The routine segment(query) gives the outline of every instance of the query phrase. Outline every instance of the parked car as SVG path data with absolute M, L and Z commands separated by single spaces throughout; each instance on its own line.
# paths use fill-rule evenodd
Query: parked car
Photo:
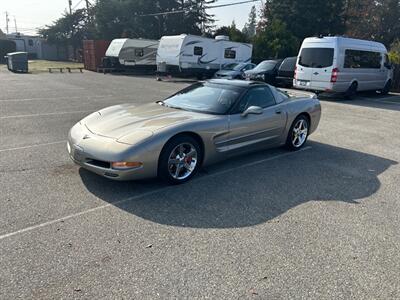
M 245 76 L 246 80 L 251 80 L 262 81 L 272 85 L 276 85 L 276 78 L 278 69 L 282 62 L 282 60 L 266 60 L 264 61 L 263 61 L 259 64 L 253 69 L 245 72 Z
M 172 184 L 182 183 L 193 177 L 201 166 L 205 166 L 238 154 L 285 144 L 290 150 L 297 150 L 303 147 L 309 135 L 317 129 L 321 114 L 321 106 L 314 93 L 298 92 L 291 95 L 264 83 L 251 81 L 218 79 L 200 82 L 186 88 L 164 100 L 139 106 L 128 104 L 112 106 L 91 114 L 73 126 L 68 135 L 67 150 L 72 160 L 82 167 L 104 177 L 116 180 L 133 180 L 158 176 Z
M 244 79 L 244 72 L 250 70 L 254 69 L 257 65 L 250 63 L 232 63 L 226 65 L 221 68 L 221 70 L 216 72 L 214 76 L 215 78 L 234 79 Z
M 393 72 L 388 55 L 387 50 L 383 44 L 377 42 L 339 37 L 325 37 L 319 38 L 315 37 L 313 38 L 306 38 L 303 42 L 298 57 L 294 85 L 297 88 L 315 91 L 344 93 L 347 98 L 351 98 L 355 95 L 357 91 L 378 90 L 383 94 L 387 94 L 390 90 L 393 79 Z
M 297 59 L 297 57 L 289 57 L 285 59 L 284 59 L 277 72 L 276 83 L 277 86 L 285 87 L 289 88 L 293 86 L 293 82 L 296 65 Z

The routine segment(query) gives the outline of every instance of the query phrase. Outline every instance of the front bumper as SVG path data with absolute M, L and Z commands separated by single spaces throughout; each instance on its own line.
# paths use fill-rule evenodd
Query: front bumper
M 91 172 L 110 179 L 122 181 L 127 180 L 136 180 L 154 177 L 157 175 L 157 163 L 154 163 L 154 159 L 150 160 L 146 155 L 141 155 L 140 151 L 135 151 L 134 146 L 119 143 L 112 139 L 95 135 L 79 123 L 70 130 L 67 143 L 67 150 L 70 157 L 74 163 Z M 144 164 L 140 167 L 122 170 L 112 168 L 111 163 L 120 161 L 136 161 Z

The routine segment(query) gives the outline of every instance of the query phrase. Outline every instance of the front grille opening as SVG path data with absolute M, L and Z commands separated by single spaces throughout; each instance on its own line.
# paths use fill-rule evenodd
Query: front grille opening
M 87 161 L 87 163 L 88 164 L 99 167 L 104 168 L 110 169 L 111 168 L 111 164 L 112 163 L 103 161 L 97 160 L 91 160 Z

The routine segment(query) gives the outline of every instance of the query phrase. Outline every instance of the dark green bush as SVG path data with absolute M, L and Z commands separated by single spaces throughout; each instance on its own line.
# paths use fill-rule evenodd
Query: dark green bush
M 0 63 L 5 63 L 5 59 L 4 56 L 8 53 L 15 52 L 16 50 L 16 44 L 15 42 L 10 40 L 0 39 Z

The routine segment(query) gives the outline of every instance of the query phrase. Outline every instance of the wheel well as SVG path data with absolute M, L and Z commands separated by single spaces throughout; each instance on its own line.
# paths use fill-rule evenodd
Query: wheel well
M 311 128 L 311 115 L 310 117 L 309 113 L 305 112 L 303 112 L 299 114 L 296 118 L 300 116 L 305 116 L 308 120 L 309 125 Z
M 200 164 L 203 162 L 204 158 L 204 153 L 205 148 L 204 143 L 201 137 L 197 134 L 193 132 L 181 132 L 171 137 L 165 144 L 160 154 L 160 157 L 164 149 L 167 144 L 173 139 L 179 136 L 189 136 L 193 138 L 199 143 L 201 150 L 202 154 L 202 158 L 201 159 Z
M 350 85 L 351 86 L 354 84 L 356 84 L 357 88 L 358 86 L 358 81 L 357 80 L 353 80 Z

